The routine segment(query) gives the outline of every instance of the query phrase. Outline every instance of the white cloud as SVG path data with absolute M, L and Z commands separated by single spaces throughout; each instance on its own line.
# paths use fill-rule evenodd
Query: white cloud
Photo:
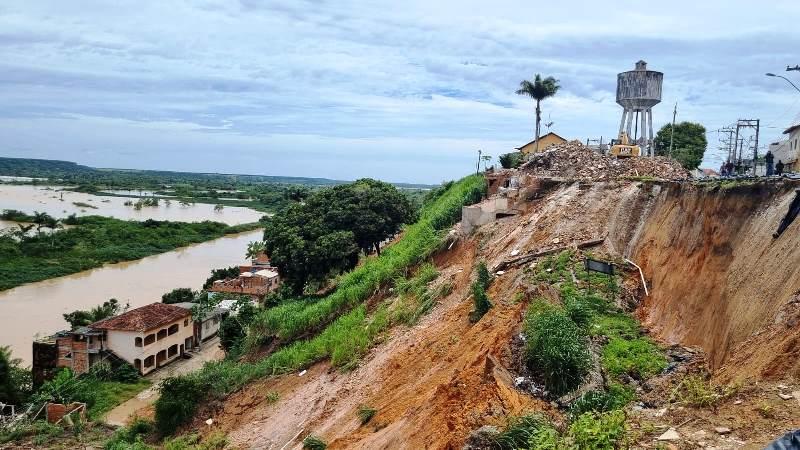
M 762 74 L 794 63 L 800 36 L 793 22 L 800 12 L 797 2 L 781 1 L 757 9 L 744 2 L 677 2 L 648 9 L 640 2 L 561 2 L 555 3 L 409 0 L 401 5 L 386 1 L 248 1 L 120 2 L 81 2 L 81 6 L 53 0 L 0 6 L 0 122 L 5 137 L 0 153 L 69 159 L 92 165 L 108 165 L 237 172 L 253 172 L 253 159 L 271 161 L 262 172 L 350 179 L 367 174 L 396 181 L 439 181 L 443 173 L 456 178 L 479 145 L 496 154 L 530 139 L 533 119 L 531 102 L 512 94 L 520 80 L 538 72 L 560 78 L 563 88 L 557 97 L 544 103 L 544 115 L 555 123 L 553 130 L 571 138 L 612 136 L 621 113 L 614 101 L 615 74 L 642 58 L 665 73 L 664 100 L 654 111 L 656 125 L 670 121 L 672 104 L 679 102 L 679 119 L 700 121 L 712 130 L 743 117 L 761 117 L 779 123 L 794 116 L 794 92 Z M 772 140 L 781 130 L 766 128 L 762 142 Z M 54 141 L 40 134 L 62 136 Z

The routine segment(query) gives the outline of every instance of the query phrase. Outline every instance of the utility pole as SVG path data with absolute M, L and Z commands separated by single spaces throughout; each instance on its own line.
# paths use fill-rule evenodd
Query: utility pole
M 677 103 L 676 101 L 673 113 L 673 118 L 671 130 L 670 144 L 669 151 L 669 155 L 671 158 L 673 148 L 674 132 L 676 119 L 677 109 Z
M 757 167 L 758 147 L 759 141 L 760 123 L 760 119 L 756 119 L 755 130 L 755 141 L 753 149 L 753 176 L 757 175 L 756 171 Z
M 758 142 L 760 131 L 760 119 L 738 119 L 736 125 L 736 138 L 737 146 L 739 147 L 738 152 L 737 165 L 741 165 L 744 155 L 743 153 L 744 149 L 744 137 L 741 138 L 741 144 L 739 144 L 739 130 L 743 128 L 749 128 L 754 129 L 755 133 L 753 151 L 753 160 L 752 164 L 753 168 L 753 176 L 756 176 L 758 151 Z M 753 139 L 752 135 L 749 139 Z
M 482 151 L 480 148 L 478 151 L 478 157 L 476 169 L 476 174 L 477 176 L 480 172 L 480 166 Z

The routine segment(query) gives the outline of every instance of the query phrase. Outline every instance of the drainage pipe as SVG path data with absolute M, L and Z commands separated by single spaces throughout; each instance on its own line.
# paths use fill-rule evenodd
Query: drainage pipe
M 631 264 L 636 267 L 639 271 L 641 280 L 643 284 L 645 290 L 646 296 L 649 296 L 649 293 L 646 281 L 644 277 L 643 272 L 640 266 L 639 266 L 632 261 L 626 258 L 625 259 L 626 262 Z

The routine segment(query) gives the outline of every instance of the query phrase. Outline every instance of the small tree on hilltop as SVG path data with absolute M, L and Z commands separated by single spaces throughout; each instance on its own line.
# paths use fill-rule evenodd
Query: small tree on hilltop
M 670 156 L 678 161 L 686 170 L 693 170 L 699 167 L 703 159 L 707 147 L 706 128 L 702 125 L 698 123 L 684 121 L 675 125 L 674 137 L 672 134 L 672 124 L 665 124 L 658 132 L 654 140 L 657 155 L 661 156 Z M 672 153 L 669 155 L 671 137 L 672 139 Z

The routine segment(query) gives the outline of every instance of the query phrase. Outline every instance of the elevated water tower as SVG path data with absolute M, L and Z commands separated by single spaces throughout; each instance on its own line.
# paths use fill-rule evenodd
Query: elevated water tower
M 635 66 L 635 70 L 619 73 L 617 80 L 616 102 L 624 108 L 620 124 L 619 133 L 626 131 L 630 139 L 641 147 L 645 155 L 654 156 L 653 140 L 652 107 L 661 102 L 663 72 L 647 70 L 647 63 L 641 59 Z

